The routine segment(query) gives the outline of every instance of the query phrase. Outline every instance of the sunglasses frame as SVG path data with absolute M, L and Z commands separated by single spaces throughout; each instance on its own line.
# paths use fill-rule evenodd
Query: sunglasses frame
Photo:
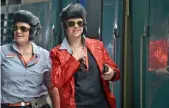
M 17 31 L 19 28 L 22 32 L 26 32 L 30 31 L 30 28 L 29 28 L 25 26 L 18 26 L 14 25 L 12 29 L 13 31 Z M 17 29 L 14 29 L 15 28 Z
M 75 27 L 76 23 L 78 26 L 79 27 L 83 27 L 84 25 L 84 21 L 80 21 L 82 20 L 78 21 L 67 21 L 67 26 L 70 27 Z M 70 24 L 71 22 L 72 24 L 73 25 Z

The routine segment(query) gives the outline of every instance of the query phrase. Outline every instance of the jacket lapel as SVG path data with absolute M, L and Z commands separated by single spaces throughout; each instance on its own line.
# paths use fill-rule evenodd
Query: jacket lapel
M 101 48 L 101 47 L 98 42 L 92 40 L 87 38 L 85 38 L 86 40 L 86 45 L 89 50 L 94 57 L 98 66 L 99 66 L 100 72 L 102 71 L 103 65 L 102 67 L 103 62 L 103 58 L 102 60 L 103 55 L 101 54 L 103 54 Z

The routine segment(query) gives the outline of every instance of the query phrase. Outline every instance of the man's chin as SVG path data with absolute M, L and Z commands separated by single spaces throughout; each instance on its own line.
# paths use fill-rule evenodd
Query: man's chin
M 24 43 L 23 39 L 15 39 L 15 42 L 20 43 Z

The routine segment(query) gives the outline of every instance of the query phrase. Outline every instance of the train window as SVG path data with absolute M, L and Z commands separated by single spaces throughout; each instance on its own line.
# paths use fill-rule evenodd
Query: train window
M 6 44 L 12 42 L 12 36 L 10 35 L 12 35 L 11 31 L 12 25 L 12 20 L 9 20 L 13 18 L 10 18 L 14 15 L 12 13 L 10 14 L 1 14 L 1 45 Z

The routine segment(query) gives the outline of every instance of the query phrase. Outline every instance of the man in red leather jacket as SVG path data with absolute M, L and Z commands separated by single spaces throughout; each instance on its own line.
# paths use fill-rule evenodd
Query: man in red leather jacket
M 59 91 L 60 97 L 60 104 L 61 108 L 116 108 L 116 103 L 115 96 L 111 92 L 109 85 L 109 81 L 115 81 L 120 79 L 120 73 L 117 66 L 109 56 L 102 42 L 98 40 L 86 38 L 84 34 L 86 31 L 86 12 L 83 6 L 78 3 L 71 3 L 62 10 L 61 15 L 62 24 L 65 32 L 65 37 L 62 43 L 51 50 L 50 55 L 52 62 L 52 81 L 53 87 L 57 87 Z

